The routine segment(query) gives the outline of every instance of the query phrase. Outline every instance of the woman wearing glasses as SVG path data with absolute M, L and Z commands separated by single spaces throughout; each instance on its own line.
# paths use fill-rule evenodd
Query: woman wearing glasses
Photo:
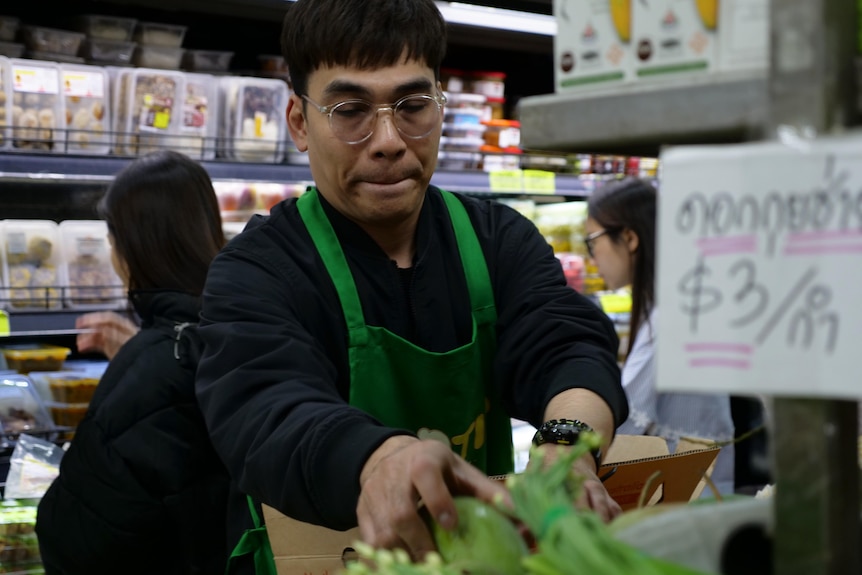
M 603 186 L 590 197 L 586 225 L 586 246 L 608 288 L 614 290 L 631 285 L 632 305 L 628 351 L 622 374 L 623 385 L 630 405 L 629 418 L 617 429 L 618 433 L 639 435 L 646 434 L 665 438 L 672 453 L 681 437 L 691 437 L 725 442 L 733 438 L 734 428 L 731 417 L 729 396 L 725 394 L 659 393 L 656 389 L 655 337 L 657 330 L 657 310 L 655 306 L 656 220 L 657 193 L 654 187 L 641 180 L 630 178 Z M 721 449 L 711 478 L 721 492 L 728 493 L 734 489 L 734 454 L 732 444 Z

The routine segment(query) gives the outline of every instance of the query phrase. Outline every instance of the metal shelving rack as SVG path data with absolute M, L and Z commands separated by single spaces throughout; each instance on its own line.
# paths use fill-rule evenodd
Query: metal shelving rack
M 521 103 L 522 139 L 527 146 L 545 149 L 625 152 L 633 149 L 659 151 L 662 146 L 676 144 L 741 142 L 773 137 L 780 131 L 791 130 L 803 136 L 836 132 L 856 124 L 857 109 L 855 56 L 859 17 L 855 0 L 771 0 L 771 68 L 762 74 L 714 75 L 659 85 L 631 85 L 611 90 L 524 98 Z M 775 575 L 846 575 L 860 572 L 860 492 L 858 458 L 858 406 L 856 402 L 800 398 L 776 398 L 772 456 L 776 482 L 774 552 Z

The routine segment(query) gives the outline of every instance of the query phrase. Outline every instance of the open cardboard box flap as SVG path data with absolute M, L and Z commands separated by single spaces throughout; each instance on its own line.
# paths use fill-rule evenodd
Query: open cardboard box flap
M 681 443 L 674 455 L 669 454 L 665 440 L 655 437 L 618 435 L 610 448 L 598 476 L 607 478 L 604 483 L 609 492 L 624 510 L 636 507 L 645 485 L 655 473 L 659 472 L 644 500 L 652 502 L 685 502 L 697 496 L 702 488 L 702 479 L 713 463 L 718 453 L 718 448 L 707 448 L 695 443 Z M 333 575 L 344 567 L 343 556 L 352 553 L 354 542 L 360 539 L 358 528 L 345 531 L 336 531 L 292 519 L 264 504 L 263 509 L 277 568 L 278 575 Z

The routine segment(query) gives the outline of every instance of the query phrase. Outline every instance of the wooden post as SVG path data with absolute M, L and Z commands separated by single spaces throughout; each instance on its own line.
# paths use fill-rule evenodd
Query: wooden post
M 774 412 L 773 459 L 776 484 L 775 575 L 854 575 L 860 573 L 860 495 L 857 440 L 858 434 L 857 402 L 806 399 L 776 398 Z M 793 133 L 804 136 L 828 134 L 856 122 L 855 37 L 857 30 L 856 0 L 771 0 L 770 126 L 772 133 Z

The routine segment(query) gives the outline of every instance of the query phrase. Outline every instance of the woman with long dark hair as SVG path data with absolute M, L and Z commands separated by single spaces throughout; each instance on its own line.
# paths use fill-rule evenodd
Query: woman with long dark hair
M 114 268 L 127 287 L 131 302 L 142 321 L 141 330 L 124 343 L 112 358 L 60 467 L 60 473 L 40 503 L 36 529 L 47 574 L 109 573 L 146 574 L 222 573 L 226 562 L 225 515 L 229 478 L 212 447 L 193 391 L 196 364 L 194 328 L 199 316 L 200 299 L 210 262 L 224 245 L 219 209 L 209 176 L 199 164 L 176 152 L 159 152 L 137 159 L 119 173 L 98 206 L 101 216 L 107 221 Z
M 656 390 L 655 338 L 657 330 L 657 310 L 655 304 L 657 190 L 643 180 L 630 178 L 603 186 L 590 197 L 585 227 L 587 248 L 609 288 L 616 289 L 631 285 L 632 301 L 629 342 L 622 378 L 630 409 L 629 418 L 618 428 L 617 433 L 660 436 L 666 439 L 671 453 L 675 450 L 680 438 L 687 437 L 725 441 L 733 438 L 734 432 L 729 395 L 709 393 L 663 393 Z M 711 478 L 721 492 L 732 492 L 734 485 L 734 454 L 732 445 L 728 445 L 720 452 Z

